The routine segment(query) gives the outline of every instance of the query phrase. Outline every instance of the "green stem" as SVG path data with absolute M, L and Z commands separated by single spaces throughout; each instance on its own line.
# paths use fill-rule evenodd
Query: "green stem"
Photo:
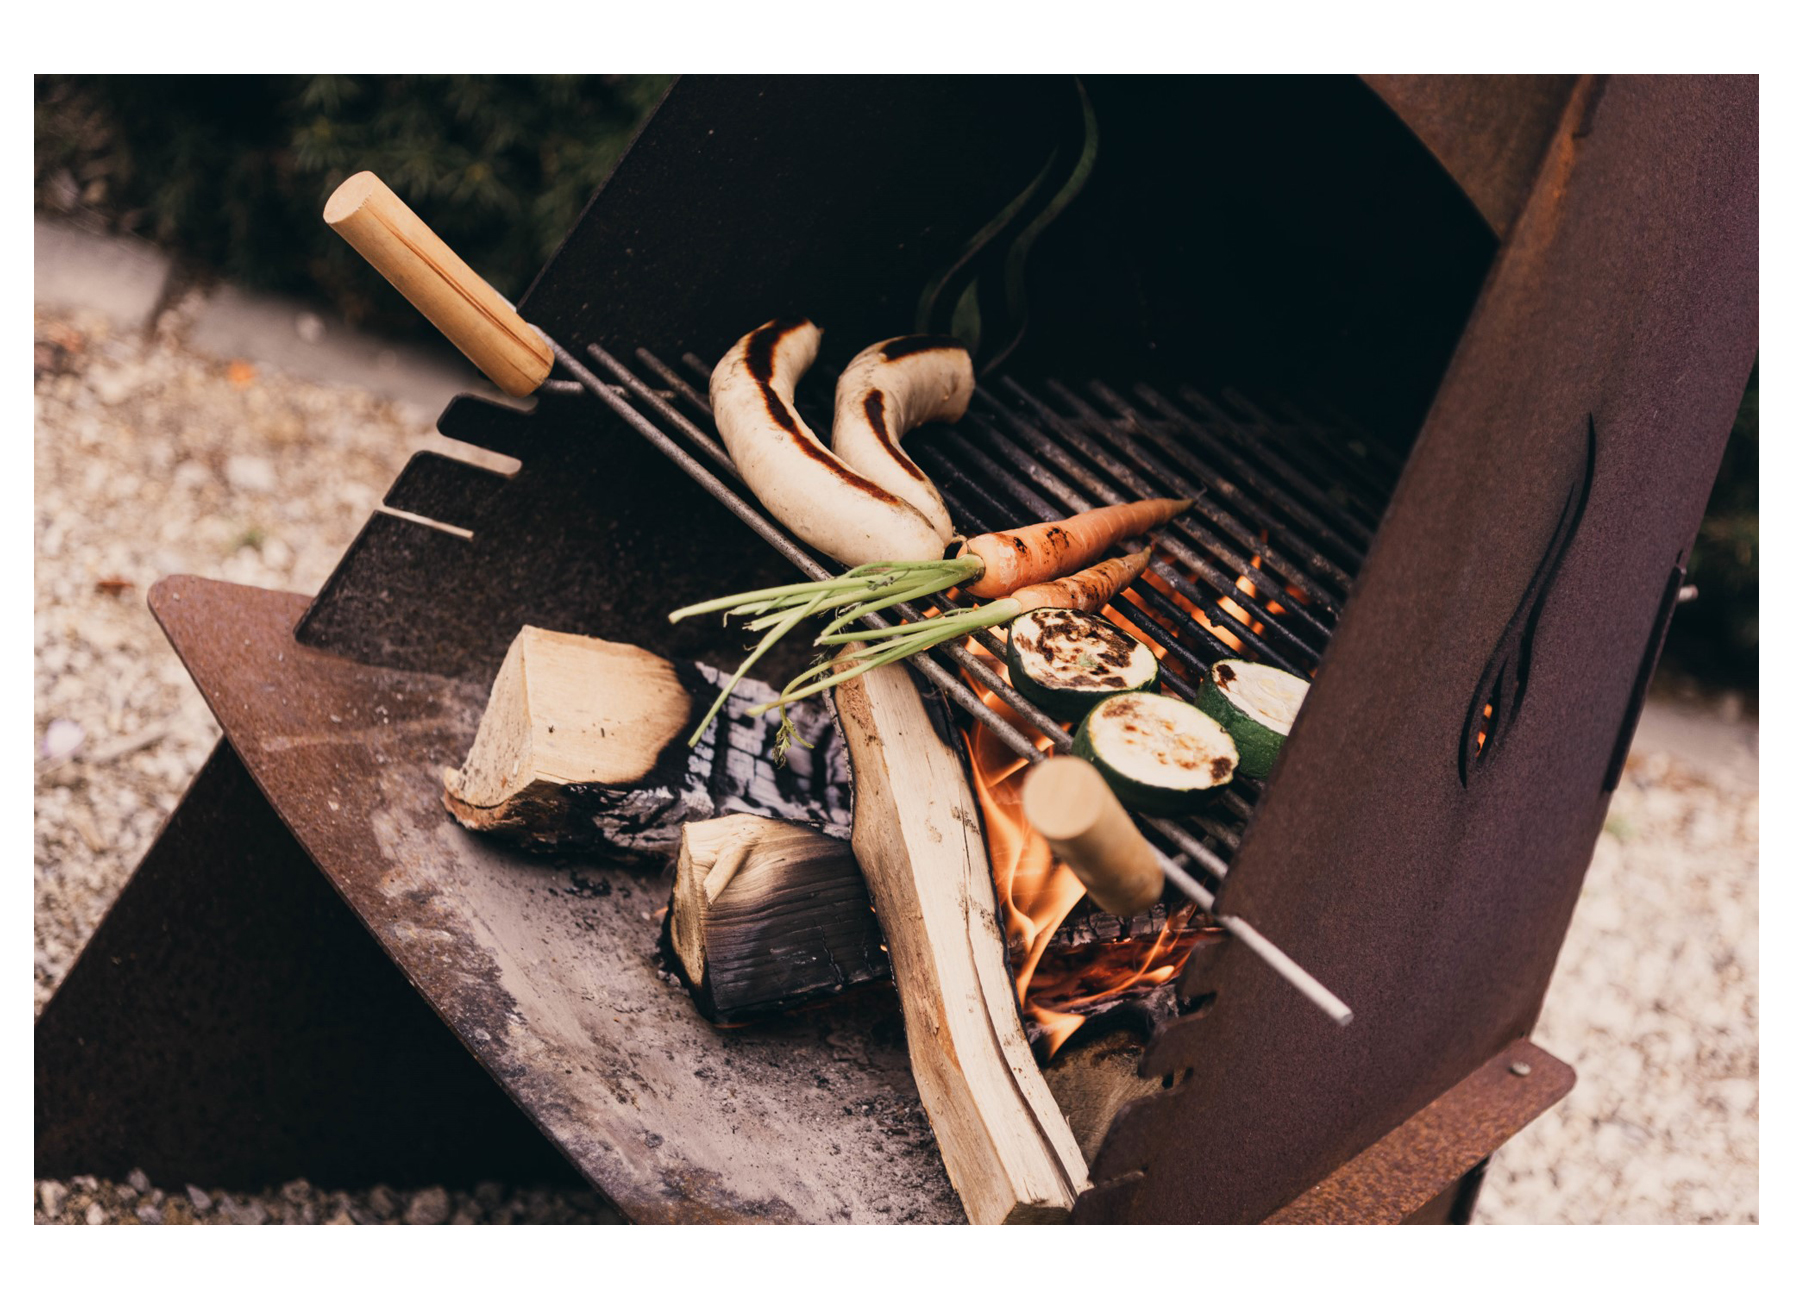
M 724 686 L 688 741 L 688 746 L 694 748 L 727 699 L 751 667 L 787 632 L 811 613 L 814 605 L 820 603 L 824 596 L 818 594 L 810 604 L 796 609 L 762 639 L 742 663 L 733 676 Z
M 884 640 L 911 635 L 922 625 L 935 623 L 935 618 L 923 619 L 923 624 L 909 623 L 894 625 L 883 628 L 863 629 L 851 629 L 817 637 L 812 643 L 820 646 L 843 645 L 855 642 Z M 937 617 L 950 617 L 950 614 Z
M 680 608 L 669 614 L 669 622 L 677 622 L 688 617 L 707 613 L 731 611 L 754 602 L 764 602 L 783 597 L 804 598 L 825 590 L 848 586 L 853 581 L 857 570 L 834 579 L 785 585 L 739 593 Z
M 918 594 L 928 594 L 939 589 L 938 581 L 927 581 L 899 588 L 896 593 L 869 607 L 864 604 L 867 593 L 858 590 L 841 593 L 825 593 L 812 607 L 812 612 L 823 612 L 848 605 L 849 611 L 834 623 L 831 627 L 859 616 L 858 612 L 865 609 L 878 609 Z M 765 614 L 744 625 L 747 630 L 755 630 L 774 625 L 781 618 L 777 612 Z M 786 602 L 766 602 L 776 608 L 786 608 L 800 601 L 794 600 Z M 760 606 L 736 610 L 737 615 L 760 612 Z
M 838 615 L 824 627 L 813 644 L 826 644 L 825 639 L 836 633 L 850 623 L 899 604 L 933 595 L 952 586 L 959 585 L 960 579 L 956 576 L 948 578 L 930 578 L 907 585 L 894 592 L 887 593 L 880 599 L 851 606 Z
M 930 561 L 877 563 L 858 566 L 835 578 L 763 588 L 686 606 L 668 615 L 671 623 L 700 614 L 720 613 L 725 617 L 751 618 L 746 630 L 766 633 L 723 688 L 687 743 L 695 746 L 736 686 L 767 650 L 805 618 L 819 612 L 845 610 L 824 630 L 833 633 L 852 620 L 905 601 L 919 598 L 978 578 L 984 567 L 974 556 Z M 910 636 L 916 628 L 892 629 L 884 635 Z M 817 671 L 829 671 L 827 664 L 797 679 L 802 682 Z M 767 711 L 758 707 L 753 716 Z
M 706 613 L 761 615 L 803 604 L 816 595 L 834 597 L 829 606 L 869 599 L 897 585 L 924 595 L 976 579 L 982 572 L 982 564 L 974 556 L 930 561 L 877 563 L 858 566 L 835 578 L 777 586 L 743 592 L 683 607 L 668 615 L 671 622 Z
M 1010 621 L 1022 612 L 1019 602 L 1007 598 L 974 608 L 957 611 L 905 626 L 907 634 L 869 655 L 855 656 L 845 652 L 825 664 L 809 670 L 788 683 L 778 698 L 748 710 L 749 716 L 757 716 L 775 707 L 782 707 L 839 685 L 885 664 L 898 662 L 940 644 L 974 632 Z M 811 682 L 819 674 L 838 667 L 844 660 L 854 665 L 833 673 L 822 680 Z

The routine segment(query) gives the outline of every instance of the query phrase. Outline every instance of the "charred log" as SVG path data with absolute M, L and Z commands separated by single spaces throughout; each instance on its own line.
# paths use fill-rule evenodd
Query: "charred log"
M 702 1014 L 720 1024 L 740 1023 L 839 994 L 851 986 L 890 979 L 889 961 L 859 866 L 848 843 L 809 825 L 739 814 L 685 825 L 666 930 L 668 946 Z

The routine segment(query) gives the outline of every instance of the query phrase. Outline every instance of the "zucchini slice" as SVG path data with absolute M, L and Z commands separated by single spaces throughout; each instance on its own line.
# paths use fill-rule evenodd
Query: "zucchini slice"
M 1268 775 L 1304 700 L 1310 683 L 1298 676 L 1264 665 L 1236 659 L 1216 662 L 1198 690 L 1195 705 L 1217 720 L 1233 738 L 1240 756 L 1239 771 L 1250 777 L 1262 779 Z
M 1229 783 L 1239 763 L 1238 751 L 1232 739 L 1218 722 L 1186 702 L 1154 693 L 1128 693 L 1105 700 L 1090 711 L 1076 733 L 1073 752 L 1094 764 L 1125 806 L 1150 814 L 1174 815 L 1190 811 L 1206 802 L 1214 790 Z
M 1011 681 L 1018 692 L 1058 720 L 1076 723 L 1097 704 L 1119 693 L 1156 689 L 1160 664 L 1150 648 L 1103 618 L 1075 610 L 1043 607 L 1021 614 L 1008 627 L 1007 663 Z

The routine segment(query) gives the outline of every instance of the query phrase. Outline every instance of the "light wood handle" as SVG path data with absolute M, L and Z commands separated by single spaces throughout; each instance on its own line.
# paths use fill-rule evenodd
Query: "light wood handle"
M 326 202 L 323 220 L 346 240 L 505 393 L 521 397 L 536 391 L 553 367 L 553 352 L 531 326 L 424 223 L 405 203 L 372 172 L 362 171 L 343 182 Z
M 1074 756 L 1058 756 L 1035 765 L 1023 789 L 1023 810 L 1057 855 L 1085 885 L 1093 901 L 1105 911 L 1118 916 L 1134 916 L 1150 910 L 1163 893 L 1164 879 L 1154 852 L 1099 773 L 1090 763 Z

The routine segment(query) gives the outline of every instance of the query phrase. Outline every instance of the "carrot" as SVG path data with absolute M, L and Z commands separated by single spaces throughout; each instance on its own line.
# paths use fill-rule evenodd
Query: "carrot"
M 1191 500 L 1158 498 L 1100 507 L 1057 521 L 1037 523 L 1016 529 L 989 533 L 967 540 L 959 557 L 974 556 L 982 563 L 982 573 L 965 588 L 968 594 L 983 599 L 1007 596 L 1025 586 L 1057 578 L 1082 567 L 1125 538 L 1141 535 L 1169 521 L 1192 504 Z
M 888 629 L 849 631 L 818 639 L 819 643 L 867 642 L 867 647 L 856 655 L 849 650 L 788 682 L 778 698 L 748 710 L 752 717 L 831 688 L 877 667 L 896 662 L 953 639 L 1008 622 L 1031 609 L 1053 607 L 1096 613 L 1144 571 L 1152 555 L 1150 546 L 1133 555 L 1112 559 L 1059 580 L 1024 587 L 1003 599 Z
M 1015 590 L 1008 599 L 1018 606 L 1016 614 L 1039 608 L 1073 609 L 1089 613 L 1097 613 L 1144 571 L 1150 560 L 1151 551 L 1149 547 L 1137 553 L 1113 559 L 1055 581 L 1035 584 Z
M 1035 587 L 1050 593 L 1039 600 L 1069 608 L 1099 610 L 1112 594 L 1138 575 L 1146 560 L 1137 555 L 1073 573 L 1119 541 L 1165 523 L 1192 503 L 1186 499 L 1150 499 L 1092 509 L 1065 519 L 983 534 L 965 541 L 957 556 L 937 560 L 864 564 L 834 578 L 744 592 L 681 608 L 668 615 L 671 622 L 706 613 L 748 618 L 747 630 L 766 633 L 762 643 L 742 666 L 742 672 L 801 619 L 817 614 L 833 616 L 813 642 L 825 645 L 923 634 L 919 625 L 842 631 L 851 624 L 888 607 L 958 587 L 979 598 L 1006 597 Z M 933 630 L 960 624 L 948 621 L 982 617 L 995 604 L 927 621 L 929 645 L 964 633 Z M 736 682 L 726 685 L 688 742 L 695 745 Z M 1004 622 L 1034 605 L 1016 607 L 1001 617 L 964 626 L 967 631 Z M 1110 582 L 1109 594 L 1087 606 L 1077 584 L 1090 584 L 1091 598 Z

